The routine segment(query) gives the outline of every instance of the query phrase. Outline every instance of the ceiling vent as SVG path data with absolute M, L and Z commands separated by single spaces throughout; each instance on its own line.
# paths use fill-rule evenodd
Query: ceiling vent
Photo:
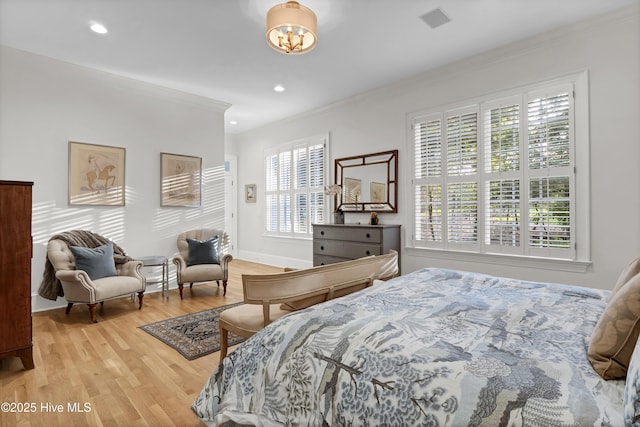
M 431 28 L 434 29 L 443 25 L 451 21 L 451 20 L 439 7 L 419 17 Z

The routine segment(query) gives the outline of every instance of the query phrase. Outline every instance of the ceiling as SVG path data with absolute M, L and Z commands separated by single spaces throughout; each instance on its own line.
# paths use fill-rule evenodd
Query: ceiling
M 521 39 L 627 6 L 640 0 L 300 0 L 301 4 L 312 9 L 318 17 L 318 44 L 314 50 L 304 55 L 289 56 L 274 51 L 265 44 L 265 22 L 268 9 L 282 1 L 274 0 L 0 0 L 0 44 L 229 103 L 231 107 L 225 112 L 226 132 L 240 133 L 289 116 L 319 108 L 337 101 Z M 436 8 L 440 8 L 452 21 L 435 29 L 430 28 L 420 17 Z M 105 36 L 88 30 L 91 21 L 103 23 L 110 30 Z M 278 83 L 287 89 L 279 94 L 272 89 Z

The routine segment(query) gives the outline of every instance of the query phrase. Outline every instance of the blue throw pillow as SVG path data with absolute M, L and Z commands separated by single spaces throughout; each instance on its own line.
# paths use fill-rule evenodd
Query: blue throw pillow
M 111 242 L 95 248 L 90 248 L 74 246 L 69 247 L 75 258 L 75 270 L 84 270 L 93 281 L 100 278 L 117 275 L 114 259 L 113 243 Z
M 218 251 L 218 236 L 217 236 L 205 241 L 202 241 L 186 238 L 189 247 L 188 266 L 203 264 L 218 264 L 220 263 Z

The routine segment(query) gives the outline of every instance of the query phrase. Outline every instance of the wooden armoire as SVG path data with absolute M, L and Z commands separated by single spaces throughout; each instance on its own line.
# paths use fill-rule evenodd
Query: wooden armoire
M 0 358 L 13 356 L 20 358 L 25 369 L 33 369 L 32 340 L 31 280 L 32 238 L 31 232 L 32 216 L 32 182 L 4 181 L 0 180 Z

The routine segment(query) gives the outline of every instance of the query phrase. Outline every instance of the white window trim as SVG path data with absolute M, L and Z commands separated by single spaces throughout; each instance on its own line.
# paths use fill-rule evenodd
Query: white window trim
M 324 144 L 324 178 L 323 191 L 329 181 L 330 173 L 329 133 L 324 134 L 319 134 L 294 140 L 265 149 L 263 153 L 262 162 L 263 167 L 262 176 L 265 177 L 262 194 L 262 207 L 264 212 L 263 219 L 263 231 L 262 236 L 267 238 L 305 240 L 312 240 L 313 234 L 310 218 L 309 223 L 308 233 L 297 233 L 292 230 L 288 232 L 274 231 L 268 230 L 267 225 L 268 220 L 267 203 L 267 195 L 269 192 L 267 188 L 266 176 L 267 172 L 266 167 L 266 161 L 267 156 L 279 153 L 283 151 L 289 150 L 293 151 L 296 147 L 305 146 L 307 147 L 319 144 Z M 326 197 L 325 197 L 323 213 L 324 218 L 327 219 L 330 212 Z M 293 215 L 294 203 L 294 195 L 302 191 L 291 188 L 289 192 L 292 197 L 292 201 L 291 211 Z M 294 167 L 292 159 L 292 168 Z
M 497 264 L 524 267 L 540 268 L 563 271 L 582 272 L 586 271 L 591 262 L 590 213 L 590 148 L 588 70 L 585 70 L 535 84 L 511 89 L 459 102 L 407 114 L 407 149 L 410 154 L 407 158 L 406 167 L 408 173 L 404 188 L 404 194 L 409 203 L 411 225 L 407 229 L 406 249 L 409 253 L 444 259 Z M 553 258 L 553 253 L 543 257 L 528 250 L 523 254 L 499 253 L 495 252 L 489 253 L 472 250 L 458 250 L 448 246 L 419 242 L 415 240 L 415 173 L 415 136 L 413 126 L 417 118 L 436 115 L 451 110 L 475 104 L 488 103 L 499 99 L 527 94 L 555 86 L 573 84 L 573 151 L 572 156 L 574 172 L 571 179 L 575 179 L 572 218 L 576 242 L 573 259 Z M 484 160 L 479 146 L 479 169 Z M 481 133 L 478 141 L 482 141 Z M 479 200 L 479 205 L 485 202 Z M 479 240 L 484 232 L 478 236 Z

